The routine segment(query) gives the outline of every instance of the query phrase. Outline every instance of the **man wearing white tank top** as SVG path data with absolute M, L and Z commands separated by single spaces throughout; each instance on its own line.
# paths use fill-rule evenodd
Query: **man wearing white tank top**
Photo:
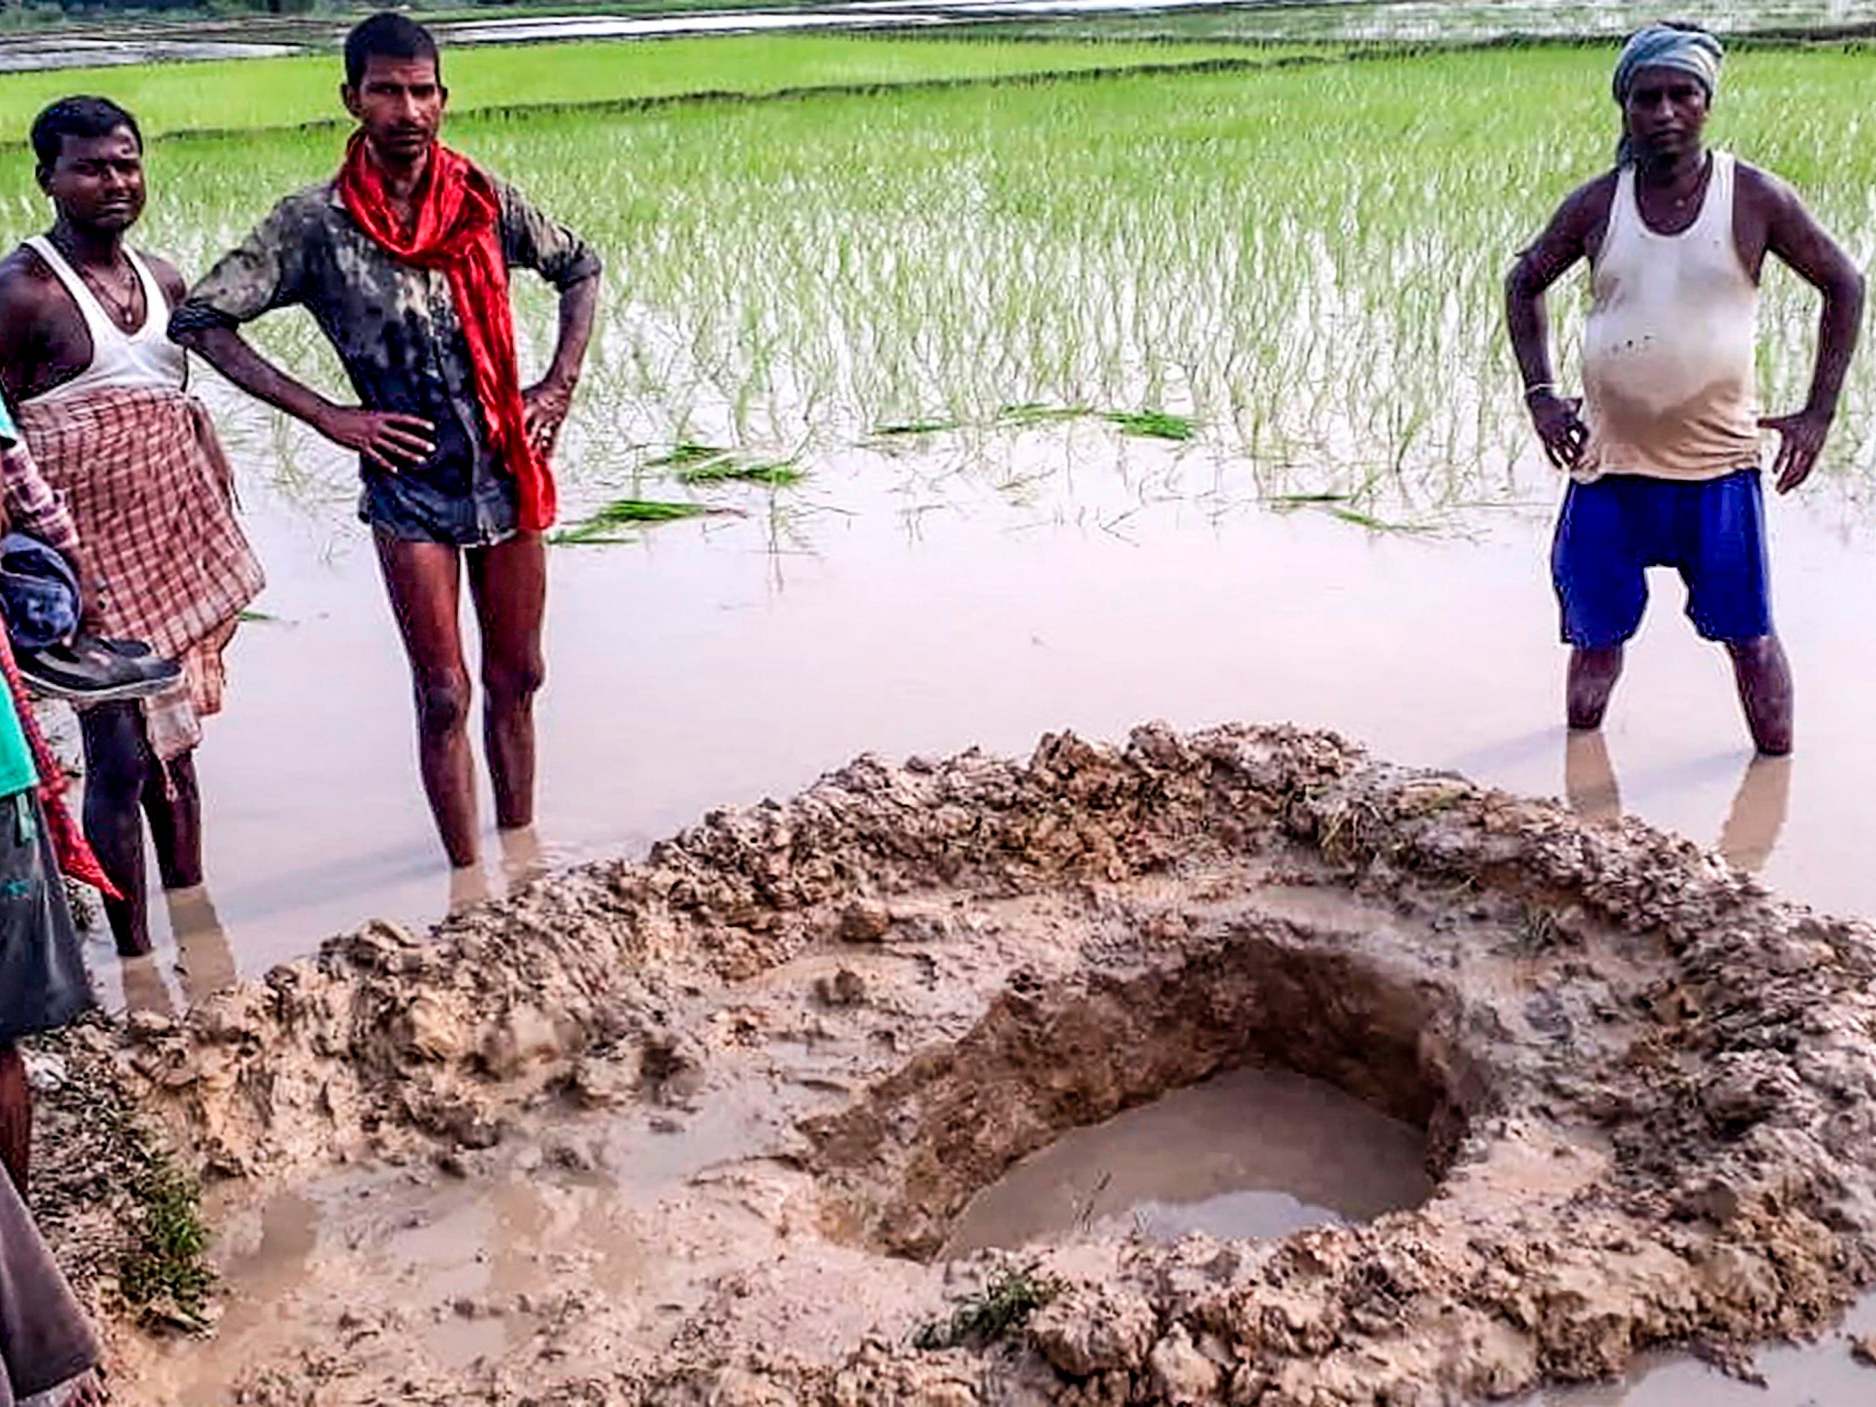
M 132 115 L 104 98 L 80 97 L 53 103 L 33 124 L 39 183 L 54 207 L 53 225 L 0 262 L 0 378 L 30 452 L 48 483 L 63 495 L 77 529 L 88 628 L 100 635 L 148 641 L 160 654 L 183 662 L 181 685 L 147 700 L 91 704 L 79 712 L 87 765 L 83 824 L 93 848 L 120 896 L 105 903 L 120 953 L 149 952 L 143 822 L 148 818 L 165 890 L 190 890 L 202 881 L 200 804 L 192 755 L 205 717 L 221 707 L 223 654 L 241 610 L 262 588 L 261 571 L 233 515 L 231 474 L 201 405 L 187 393 L 186 355 L 166 336 L 169 310 L 183 296 L 183 280 L 168 262 L 132 250 L 125 239 L 145 202 L 141 136 Z
M 1551 556 L 1565 642 L 1572 647 L 1567 686 L 1567 719 L 1574 729 L 1598 729 L 1647 602 L 1646 568 L 1673 566 L 1687 585 L 1687 612 L 1699 633 L 1728 650 L 1753 743 L 1765 754 L 1786 754 L 1793 744 L 1791 671 L 1771 618 L 1758 440 L 1767 429 L 1781 436 L 1772 475 L 1780 494 L 1797 489 L 1812 472 L 1831 426 L 1863 316 L 1864 277 L 1787 184 L 1702 141 L 1724 58 L 1719 40 L 1697 27 L 1651 24 L 1630 38 L 1618 62 L 1613 87 L 1624 121 L 1616 168 L 1572 192 L 1507 279 L 1507 322 L 1536 430 L 1552 463 L 1570 474 Z M 1814 372 L 1806 404 L 1796 413 L 1760 418 L 1755 363 L 1759 282 L 1766 255 L 1778 257 L 1821 293 L 1823 302 Z M 1585 258 L 1590 263 L 1592 304 L 1583 334 L 1583 397 L 1564 397 L 1552 371 L 1544 293 L 1563 274 Z

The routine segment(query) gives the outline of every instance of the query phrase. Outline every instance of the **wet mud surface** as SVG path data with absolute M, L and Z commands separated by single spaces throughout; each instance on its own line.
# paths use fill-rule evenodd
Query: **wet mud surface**
M 203 1004 L 186 1020 L 134 1016 L 119 1053 L 127 1088 L 206 1172 L 230 1281 L 275 1285 L 280 1314 L 231 1299 L 220 1342 L 117 1336 L 129 1401 L 174 1401 L 209 1387 L 250 1403 L 1430 1403 L 1494 1398 L 1622 1373 L 1650 1348 L 1695 1344 L 1738 1367 L 1759 1340 L 1823 1330 L 1874 1274 L 1876 934 L 1784 904 L 1704 850 L 1634 823 L 1586 825 L 1561 807 L 1384 765 L 1327 734 L 1231 727 L 1186 735 L 1151 726 L 1114 749 L 1047 737 L 1026 764 L 972 752 L 943 762 L 857 760 L 788 803 L 715 813 L 635 863 L 588 865 L 447 921 L 428 939 L 379 923 Z M 1020 1257 L 991 1250 L 952 1262 L 939 1255 L 973 1196 L 1062 1134 L 1245 1066 L 1305 1074 L 1423 1132 L 1425 1205 L 1268 1239 L 1156 1238 L 1101 1223 L 1018 1253 L 1060 1292 L 998 1337 L 920 1349 L 918 1332 L 989 1290 Z

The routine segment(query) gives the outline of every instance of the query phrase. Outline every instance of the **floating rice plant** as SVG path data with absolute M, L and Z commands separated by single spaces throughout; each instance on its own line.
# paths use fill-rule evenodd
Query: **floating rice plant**
M 1182 442 L 1190 440 L 1197 434 L 1197 426 L 1191 418 L 1157 410 L 1103 412 L 1102 418 L 1120 427 L 1124 433 L 1136 436 Z
M 1093 413 L 1087 406 L 1053 405 L 1037 401 L 1002 406 L 995 417 L 998 423 L 1006 426 L 1029 427 L 1051 425 L 1086 417 Z
M 963 421 L 949 418 L 928 418 L 883 423 L 875 426 L 872 433 L 880 437 L 914 437 L 949 432 L 963 428 Z
M 759 483 L 773 487 L 788 487 L 799 484 L 807 475 L 790 461 L 742 461 L 733 456 L 725 457 L 676 472 L 676 477 L 687 486 L 729 482 Z
M 644 461 L 644 467 L 651 469 L 671 468 L 681 475 L 700 471 L 712 465 L 730 460 L 733 453 L 730 449 L 681 440 L 670 451 Z
M 551 545 L 610 545 L 636 540 L 621 530 L 731 511 L 693 502 L 651 500 L 624 498 L 603 505 L 571 526 L 552 533 L 548 539 Z

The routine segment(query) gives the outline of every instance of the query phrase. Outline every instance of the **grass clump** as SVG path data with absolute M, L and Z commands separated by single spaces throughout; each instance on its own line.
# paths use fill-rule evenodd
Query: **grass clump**
M 968 1345 L 980 1345 L 1005 1336 L 1026 1324 L 1032 1314 L 1058 1297 L 1064 1287 L 1058 1278 L 1040 1275 L 1038 1262 L 1005 1268 L 993 1275 L 979 1292 L 960 1303 L 948 1319 L 925 1324 L 913 1338 L 916 1348 L 932 1351 Z
M 125 1301 L 147 1322 L 169 1322 L 197 1332 L 208 1327 L 208 1303 L 216 1277 L 203 1258 L 210 1235 L 201 1215 L 200 1190 L 194 1179 L 176 1167 L 167 1156 L 145 1144 L 144 1161 L 129 1189 L 138 1213 L 135 1240 L 119 1264 L 119 1286 Z

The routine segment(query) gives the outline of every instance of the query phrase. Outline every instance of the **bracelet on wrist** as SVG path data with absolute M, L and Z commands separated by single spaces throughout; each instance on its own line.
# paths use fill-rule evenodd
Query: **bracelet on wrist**
M 1541 382 L 1524 388 L 1524 398 L 1527 403 L 1540 394 L 1549 393 L 1553 394 L 1557 392 L 1559 386 L 1554 382 Z

